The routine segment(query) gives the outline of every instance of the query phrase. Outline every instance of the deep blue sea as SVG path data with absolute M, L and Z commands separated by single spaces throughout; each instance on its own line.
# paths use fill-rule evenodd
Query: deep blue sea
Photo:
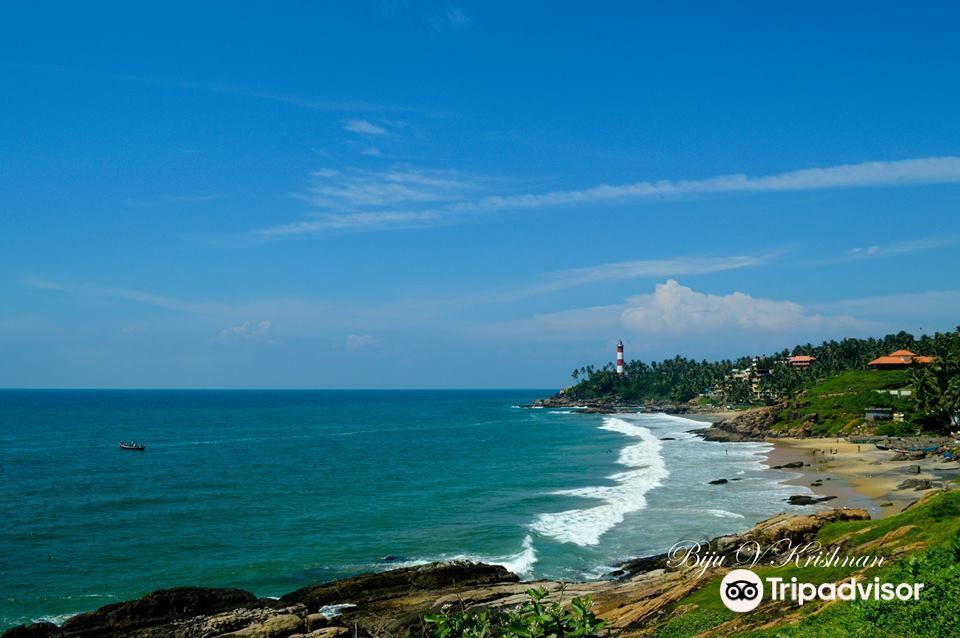
M 665 415 L 581 415 L 559 410 L 517 408 L 549 391 L 0 391 L 0 628 L 40 618 L 55 619 L 175 585 L 235 586 L 273 597 L 309 583 L 432 560 L 463 557 L 503 564 L 523 576 L 574 579 L 597 578 L 622 559 L 661 552 L 680 539 L 700 539 L 747 528 L 762 517 L 789 509 L 782 499 L 803 489 L 780 486 L 788 474 L 764 468 L 765 444 L 722 444 L 703 441 L 688 432 L 705 424 Z M 133 439 L 147 444 L 146 452 L 120 451 L 118 441 Z M 718 477 L 742 479 L 721 487 L 706 484 Z

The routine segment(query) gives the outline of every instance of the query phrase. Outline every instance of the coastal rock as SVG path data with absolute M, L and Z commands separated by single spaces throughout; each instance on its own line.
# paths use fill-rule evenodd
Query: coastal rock
M 9 629 L 0 634 L 0 638 L 52 638 L 61 636 L 62 634 L 59 627 L 53 623 L 45 622 L 38 622 L 27 625 L 23 625 Z
M 306 615 L 305 622 L 307 630 L 311 632 L 321 628 L 327 627 L 331 621 L 326 615 L 319 613 L 313 613 Z
M 252 593 L 237 589 L 224 589 L 181 587 L 156 591 L 137 600 L 107 605 L 95 611 L 76 615 L 65 621 L 61 628 L 62 635 L 71 638 L 129 636 L 139 629 L 168 624 L 180 619 L 209 615 L 239 608 L 261 606 L 260 602 Z
M 745 411 L 733 417 L 716 422 L 711 427 L 695 432 L 707 441 L 731 442 L 750 441 L 761 441 L 770 436 L 772 426 L 776 423 L 778 411 L 776 406 L 758 408 Z
M 792 495 L 787 500 L 788 503 L 792 505 L 811 505 L 831 500 L 836 498 L 836 496 L 814 497 L 807 495 Z
M 771 469 L 788 469 L 801 468 L 805 465 L 803 461 L 795 461 L 793 462 L 789 462 L 785 464 L 775 466 Z
M 816 512 L 808 515 L 778 514 L 762 521 L 744 533 L 720 536 L 708 541 L 709 549 L 720 556 L 732 556 L 745 542 L 754 541 L 763 546 L 771 546 L 782 540 L 789 540 L 792 546 L 811 542 L 822 527 L 833 522 L 870 519 L 869 513 L 862 509 L 842 508 Z M 642 574 L 666 569 L 669 556 L 665 553 L 653 556 L 632 559 L 618 565 L 616 570 L 608 575 L 613 578 L 626 579 Z
M 708 484 L 713 485 L 719 485 L 728 483 L 728 479 L 722 478 L 720 479 L 712 480 L 708 482 Z
M 643 557 L 632 559 L 624 562 L 618 565 L 617 569 L 607 575 L 612 578 L 622 578 L 665 568 L 667 563 L 668 555 L 664 553 L 655 556 Z
M 283 638 L 299 632 L 304 628 L 304 620 L 295 614 L 279 614 L 264 621 L 224 635 L 234 638 Z
M 267 622 L 272 618 L 281 615 L 292 615 L 303 616 L 306 612 L 306 607 L 298 605 L 276 608 L 277 601 L 263 600 L 265 607 L 250 609 L 237 609 L 212 616 L 202 616 L 187 620 L 174 623 L 172 636 L 179 638 L 205 638 L 224 635 Z
M 286 604 L 303 603 L 312 613 L 324 606 L 340 603 L 359 604 L 417 591 L 437 590 L 454 587 L 471 587 L 501 583 L 516 583 L 520 578 L 501 566 L 468 561 L 434 562 L 433 563 L 372 574 L 366 574 L 326 584 L 311 585 L 282 596 L 280 600 Z
M 933 485 L 929 479 L 907 479 L 899 484 L 896 488 L 898 490 L 912 489 L 916 491 L 920 491 L 932 489 Z
M 817 512 L 807 515 L 779 514 L 760 522 L 742 536 L 748 539 L 758 541 L 761 545 L 770 544 L 786 539 L 790 540 L 792 544 L 805 543 L 812 541 L 819 530 L 826 525 L 833 522 L 857 520 L 870 520 L 870 514 L 865 509 L 843 508 Z

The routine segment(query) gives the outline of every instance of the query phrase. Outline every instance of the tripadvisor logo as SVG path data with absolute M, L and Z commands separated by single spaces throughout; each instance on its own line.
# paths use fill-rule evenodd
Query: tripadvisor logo
M 730 572 L 723 578 L 720 588 L 721 599 L 727 608 L 736 612 L 747 612 L 753 610 L 762 602 L 763 594 L 763 584 L 760 578 L 753 572 L 747 569 L 737 569 Z
M 769 577 L 765 579 L 769 589 L 769 599 L 773 601 L 794 602 L 800 605 L 814 600 L 833 601 L 837 600 L 850 601 L 854 600 L 899 601 L 918 600 L 925 585 L 921 583 L 883 583 L 876 577 L 872 580 L 858 581 L 855 577 L 840 583 L 828 583 L 818 584 L 799 582 L 795 576 L 788 581 L 778 577 Z M 736 612 L 750 612 L 762 602 L 764 595 L 764 582 L 753 571 L 746 569 L 736 569 L 725 575 L 720 586 L 720 597 L 726 608 Z

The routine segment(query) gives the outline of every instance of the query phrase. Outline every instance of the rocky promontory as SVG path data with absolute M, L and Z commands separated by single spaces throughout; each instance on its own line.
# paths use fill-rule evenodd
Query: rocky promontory
M 736 413 L 732 416 L 715 421 L 709 428 L 695 432 L 705 440 L 712 441 L 729 442 L 762 441 L 773 436 L 772 427 L 777 422 L 778 406 L 756 408 Z
M 561 393 L 546 398 L 537 399 L 530 403 L 519 407 L 526 408 L 572 409 L 584 414 L 611 414 L 627 412 L 663 413 L 676 415 L 681 414 L 713 414 L 717 409 L 713 406 L 704 406 L 691 402 L 667 401 L 654 401 L 650 400 L 641 402 L 630 401 L 617 397 L 582 399 L 575 398 Z

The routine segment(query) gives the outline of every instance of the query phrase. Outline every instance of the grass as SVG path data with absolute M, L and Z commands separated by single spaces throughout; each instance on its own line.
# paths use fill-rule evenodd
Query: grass
M 890 407 L 897 411 L 909 412 L 912 408 L 912 401 L 876 391 L 896 388 L 909 384 L 909 373 L 905 370 L 850 370 L 833 376 L 809 388 L 803 395 L 792 401 L 781 413 L 777 429 L 786 430 L 794 428 L 813 420 L 812 435 L 834 436 L 848 431 L 864 422 L 864 411 L 870 407 Z

